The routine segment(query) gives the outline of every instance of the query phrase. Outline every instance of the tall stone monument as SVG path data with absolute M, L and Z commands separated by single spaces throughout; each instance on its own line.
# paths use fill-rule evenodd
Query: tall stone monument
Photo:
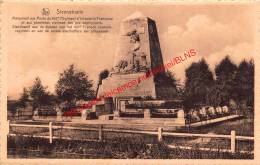
M 119 37 L 117 47 L 115 53 L 114 63 L 110 73 L 109 77 L 103 80 L 98 92 L 98 96 L 102 96 L 102 93 L 107 92 L 133 80 L 145 74 L 149 70 L 163 65 L 163 60 L 159 40 L 155 21 L 145 16 L 141 12 L 136 12 L 123 20 L 121 24 L 120 29 Z M 161 72 L 143 81 L 137 85 L 117 94 L 113 98 L 119 97 L 134 98 L 138 97 L 158 99 L 168 99 L 174 97 L 175 89 L 166 75 L 165 72 Z

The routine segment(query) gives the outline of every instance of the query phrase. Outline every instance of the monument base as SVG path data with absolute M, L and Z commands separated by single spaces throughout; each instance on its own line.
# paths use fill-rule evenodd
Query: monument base
M 138 78 L 146 74 L 143 71 L 142 73 L 124 74 L 112 74 L 110 78 L 109 76 L 108 78 L 103 80 L 102 83 L 102 85 L 100 85 L 98 93 L 98 96 L 101 96 L 105 92 L 107 93 L 120 87 L 134 80 L 138 80 Z M 153 78 L 154 77 L 150 77 L 145 80 L 140 82 L 140 83 L 135 86 L 130 87 L 126 89 L 121 92 L 119 92 L 115 95 L 112 96 L 114 97 L 120 97 L 124 96 L 133 97 L 150 97 L 154 98 L 156 97 L 155 88 L 155 84 Z
M 119 122 L 130 124 L 137 124 L 152 125 L 169 126 L 185 126 L 185 119 L 173 118 L 137 118 L 121 117 L 114 117 L 114 120 L 112 121 Z

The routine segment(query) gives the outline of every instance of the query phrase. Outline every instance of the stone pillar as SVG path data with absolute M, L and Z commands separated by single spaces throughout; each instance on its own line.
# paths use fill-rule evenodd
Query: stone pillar
M 133 104 L 134 102 L 134 98 L 130 98 L 129 103 L 129 104 Z
M 39 112 L 38 108 L 36 108 L 33 113 L 33 120 L 38 120 L 39 118 Z
M 62 113 L 63 115 L 62 110 L 59 106 L 57 108 L 56 106 L 57 117 L 57 121 L 62 121 Z
M 120 101 L 120 111 L 125 112 L 126 111 L 125 104 L 126 101 Z
M 25 105 L 24 114 L 22 115 L 27 115 L 32 117 L 33 115 L 33 106 L 31 102 L 26 102 Z
M 114 119 L 116 119 L 120 117 L 120 112 L 119 103 L 119 99 L 115 97 L 114 100 L 114 106 L 115 104 L 114 108 L 115 107 L 113 112 L 114 116 Z
M 119 118 L 120 116 L 120 111 L 116 110 L 118 111 L 114 111 L 114 118 Z
M 34 111 L 34 115 L 33 113 L 34 116 L 38 116 L 38 113 L 39 111 L 37 107 Z
M 97 115 L 98 117 L 98 114 L 96 109 L 96 105 L 92 105 L 91 110 L 90 108 L 91 112 L 94 112 L 96 117 Z M 91 117 L 90 116 L 90 118 L 91 118 Z
M 177 113 L 177 117 L 180 118 L 184 118 L 184 111 L 183 110 L 179 110 Z
M 177 113 L 177 123 L 181 125 L 185 125 L 185 118 L 184 111 L 183 110 L 179 110 Z
M 111 97 L 109 98 L 105 98 L 104 101 L 104 109 L 107 114 L 109 114 L 113 113 L 113 98 Z
M 144 109 L 144 119 L 150 119 L 151 118 L 151 114 L 150 109 Z
M 87 116 L 87 109 L 83 109 L 82 111 L 81 109 L 81 120 L 84 121 L 86 120 Z

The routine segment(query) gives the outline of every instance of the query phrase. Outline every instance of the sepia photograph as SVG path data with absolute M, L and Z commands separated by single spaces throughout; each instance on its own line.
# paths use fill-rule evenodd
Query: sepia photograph
M 163 3 L 147 4 L 112 4 L 64 3 L 38 2 L 30 3 L 11 2 L 3 4 L 8 13 L 5 18 L 6 31 L 7 73 L 6 154 L 7 159 L 157 159 L 225 159 L 254 160 L 255 156 L 255 96 L 255 82 L 256 8 L 253 3 L 237 4 L 214 3 L 210 4 L 169 4 Z

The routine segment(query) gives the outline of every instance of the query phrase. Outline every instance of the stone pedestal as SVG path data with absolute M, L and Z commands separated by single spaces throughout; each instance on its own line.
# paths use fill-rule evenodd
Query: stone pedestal
M 144 112 L 144 119 L 150 119 L 151 117 L 151 110 L 149 109 L 145 109 Z

